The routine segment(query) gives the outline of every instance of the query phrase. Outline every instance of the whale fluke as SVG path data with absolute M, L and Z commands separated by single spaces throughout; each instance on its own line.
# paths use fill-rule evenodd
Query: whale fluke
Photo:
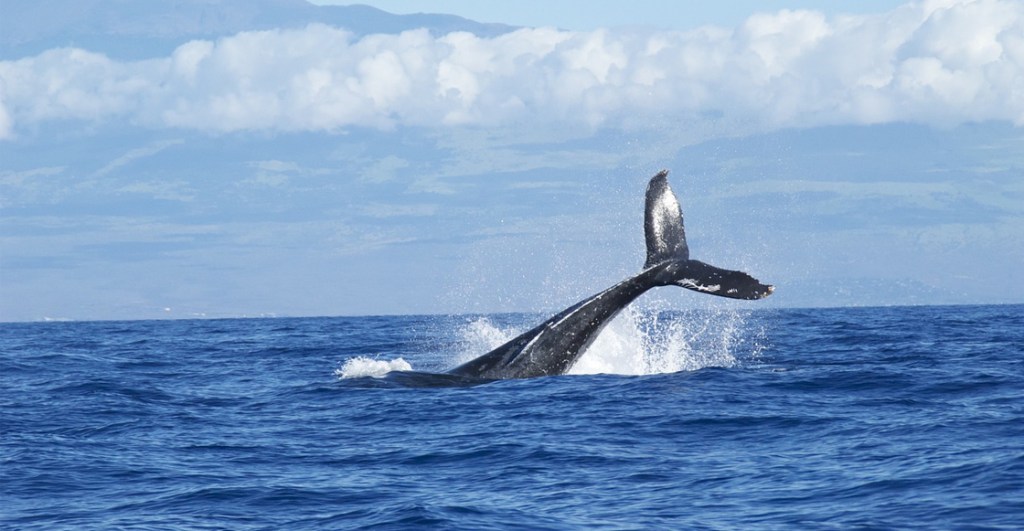
M 649 181 L 645 198 L 645 220 L 646 262 L 640 273 L 572 306 L 492 351 L 451 370 L 451 374 L 491 379 L 510 378 L 524 378 L 565 373 L 571 368 L 608 322 L 633 300 L 654 287 L 674 285 L 700 292 L 731 298 L 752 300 L 766 297 L 774 291 L 773 286 L 764 284 L 744 272 L 722 269 L 690 258 L 680 205 L 667 180 L 668 170 L 661 170 Z

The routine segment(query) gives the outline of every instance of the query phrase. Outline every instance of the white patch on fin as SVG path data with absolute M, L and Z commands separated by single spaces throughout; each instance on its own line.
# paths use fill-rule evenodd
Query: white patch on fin
M 678 282 L 678 285 L 686 288 L 693 289 L 704 292 L 713 293 L 720 291 L 722 285 L 713 285 L 705 286 L 698 283 L 692 279 L 683 279 Z M 732 293 L 737 290 L 733 289 L 728 292 Z

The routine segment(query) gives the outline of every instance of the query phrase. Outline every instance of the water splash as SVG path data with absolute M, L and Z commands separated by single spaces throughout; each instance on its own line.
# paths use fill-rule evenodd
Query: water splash
M 335 370 L 335 375 L 341 379 L 352 378 L 371 377 L 380 378 L 393 371 L 412 371 L 411 365 L 402 358 L 398 358 L 393 360 L 379 360 L 360 356 L 346 360 L 342 366 Z
M 522 333 L 525 329 L 514 326 L 501 327 L 486 317 L 478 317 L 458 329 L 457 351 L 453 357 L 452 366 L 457 366 L 484 354 L 502 345 Z
M 734 367 L 743 360 L 755 360 L 763 348 L 758 338 L 764 332 L 750 326 L 746 313 L 734 309 L 712 310 L 707 309 L 666 312 L 632 306 L 627 308 L 607 326 L 568 374 L 601 374 L 644 375 L 691 371 L 709 367 Z M 480 317 L 466 324 L 458 330 L 459 348 L 451 365 L 456 366 L 496 348 L 521 333 L 525 328 L 510 326 L 499 326 L 486 317 Z
M 617 317 L 602 333 L 571 370 L 569 374 L 596 374 L 600 373 L 634 375 L 660 374 L 696 370 L 709 367 L 734 367 L 739 361 L 738 356 L 746 356 L 739 351 L 746 331 L 744 316 L 740 312 L 696 310 L 670 313 L 646 310 L 630 307 Z

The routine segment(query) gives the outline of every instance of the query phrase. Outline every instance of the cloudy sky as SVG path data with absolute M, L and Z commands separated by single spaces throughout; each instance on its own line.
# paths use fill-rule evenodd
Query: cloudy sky
M 64 25 L 55 45 L 23 53 L 32 31 L 0 59 L 0 320 L 316 315 L 542 310 L 561 307 L 635 271 L 642 262 L 642 196 L 645 180 L 665 166 L 684 207 L 693 255 L 724 267 L 743 268 L 780 288 L 765 304 L 790 306 L 1024 302 L 1024 3 L 1005 0 L 890 2 L 837 3 L 793 1 L 708 7 L 695 2 L 596 3 L 583 14 L 556 2 L 543 9 L 522 4 L 381 1 L 368 3 L 394 13 L 439 12 L 509 27 L 463 25 L 467 31 L 450 31 L 450 19 L 404 17 L 401 30 L 377 34 L 358 16 L 202 34 L 187 24 L 159 29 L 169 48 L 138 53 L 138 31 L 155 14 L 133 9 L 101 44 Z M 671 294 L 673 304 L 690 305 L 693 295 Z
M 754 13 L 770 13 L 788 9 L 816 10 L 828 14 L 865 14 L 888 11 L 905 3 L 898 0 L 861 0 L 854 2 L 839 2 L 824 0 L 732 0 L 725 2 L 708 3 L 697 0 L 642 0 L 634 2 L 624 2 L 616 0 L 592 0 L 582 9 L 578 3 L 537 0 L 522 0 L 518 2 L 482 2 L 471 0 L 370 0 L 362 3 L 396 14 L 429 12 L 453 14 L 482 22 L 491 22 L 528 27 L 555 27 L 568 30 L 581 31 L 628 26 L 646 26 L 650 28 L 674 30 L 687 30 L 706 25 L 714 25 L 730 28 L 739 25 Z M 337 0 L 315 0 L 314 4 L 327 5 L 347 3 Z

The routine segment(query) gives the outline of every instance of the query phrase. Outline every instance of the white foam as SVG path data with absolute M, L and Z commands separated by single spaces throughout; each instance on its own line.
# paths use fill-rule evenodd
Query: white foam
M 394 371 L 412 371 L 411 365 L 403 359 L 399 358 L 392 360 L 379 360 L 360 356 L 346 360 L 342 366 L 335 370 L 335 375 L 343 379 L 348 378 L 371 377 L 379 378 L 384 376 L 388 373 Z

